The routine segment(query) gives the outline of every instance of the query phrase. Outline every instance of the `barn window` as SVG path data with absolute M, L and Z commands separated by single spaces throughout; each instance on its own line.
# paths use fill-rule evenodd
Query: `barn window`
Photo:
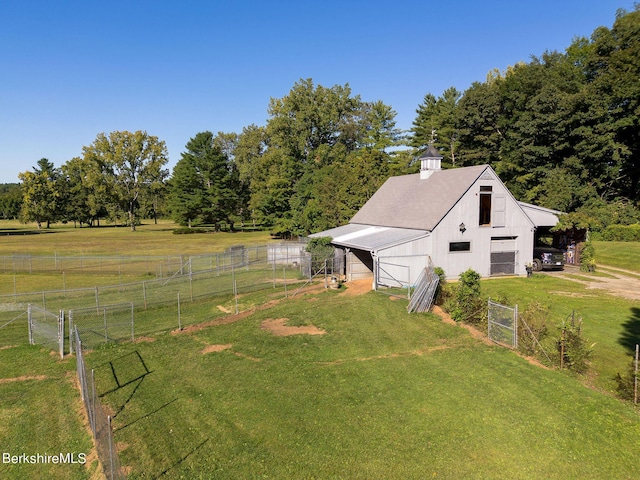
M 470 251 L 470 242 L 450 242 L 449 245 L 449 252 L 466 252 Z
M 479 216 L 479 226 L 487 225 L 491 224 L 492 195 L 492 186 L 480 186 Z

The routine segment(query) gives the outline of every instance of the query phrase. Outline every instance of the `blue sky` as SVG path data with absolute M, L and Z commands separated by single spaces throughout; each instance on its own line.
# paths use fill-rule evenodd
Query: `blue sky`
M 267 124 L 269 98 L 282 98 L 299 79 L 308 78 L 326 87 L 349 84 L 353 93 L 368 101 L 381 100 L 397 112 L 397 127 L 410 130 L 416 109 L 428 92 L 438 96 L 451 85 L 464 92 L 474 81 L 484 81 L 487 73 L 542 54 L 546 50 L 564 51 L 576 36 L 589 36 L 597 26 L 612 27 L 618 7 L 633 10 L 633 0 L 441 1 L 270 1 L 136 1 L 7 0 L 0 3 L 0 183 L 17 182 L 17 174 L 30 169 L 44 156 L 58 166 L 81 154 L 83 146 L 91 144 L 100 132 L 145 130 L 167 143 L 172 170 L 188 140 L 203 130 L 241 133 L 244 126 Z

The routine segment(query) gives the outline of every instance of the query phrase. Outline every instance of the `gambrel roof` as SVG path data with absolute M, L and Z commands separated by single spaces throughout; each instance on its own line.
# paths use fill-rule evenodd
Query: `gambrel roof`
M 477 180 L 489 169 L 492 178 L 499 180 L 489 165 L 485 165 L 434 171 L 429 178 L 421 179 L 420 174 L 406 175 L 389 178 L 380 188 L 351 219 L 350 223 L 368 225 L 432 231 Z

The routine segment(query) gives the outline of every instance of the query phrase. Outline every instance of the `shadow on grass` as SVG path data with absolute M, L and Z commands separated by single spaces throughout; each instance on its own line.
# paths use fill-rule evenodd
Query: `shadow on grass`
M 169 473 L 173 469 L 182 463 L 195 453 L 207 443 L 211 440 L 208 438 L 195 447 L 185 455 L 171 465 L 157 476 L 154 478 L 158 479 Z
M 58 233 L 53 230 L 26 230 L 15 228 L 6 228 L 4 229 L 0 229 L 0 236 L 17 236 L 36 235 L 43 234 Z
M 133 425 L 138 422 L 145 419 L 149 418 L 178 400 L 178 398 L 174 398 L 168 402 L 152 411 L 149 412 L 141 416 L 118 428 L 114 428 L 113 432 L 115 433 L 128 427 Z
M 637 344 L 640 344 L 640 308 L 636 307 L 631 307 L 631 316 L 626 322 L 622 324 L 624 330 L 621 335 L 619 340 L 619 344 L 626 348 L 630 353 L 634 353 Z

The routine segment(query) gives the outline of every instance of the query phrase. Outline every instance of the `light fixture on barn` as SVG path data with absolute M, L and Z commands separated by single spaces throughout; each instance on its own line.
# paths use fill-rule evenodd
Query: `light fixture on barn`
M 466 231 L 466 227 L 464 223 L 462 223 L 459 225 L 459 229 L 462 234 Z

